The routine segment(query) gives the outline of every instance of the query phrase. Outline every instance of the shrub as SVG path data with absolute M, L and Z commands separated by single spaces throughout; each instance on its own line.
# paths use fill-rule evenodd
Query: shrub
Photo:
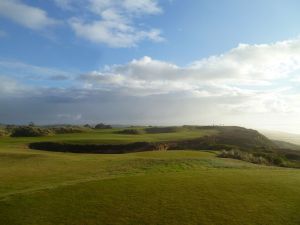
M 11 135 L 13 137 L 32 137 L 47 136 L 53 134 L 51 130 L 47 129 L 40 128 L 31 126 L 21 126 L 13 129 Z
M 19 127 L 16 125 L 6 125 L 5 130 L 8 132 L 12 132 L 15 128 Z
M 270 154 L 265 157 L 272 163 L 272 164 L 283 167 L 287 166 L 288 163 L 286 159 L 282 156 L 273 154 Z
M 224 150 L 218 155 L 218 156 L 222 158 L 230 158 L 237 159 L 253 163 L 258 164 L 264 164 L 266 165 L 271 163 L 265 158 L 261 156 L 256 156 L 250 153 L 241 151 L 237 149 L 232 149 L 228 151 Z
M 106 125 L 102 123 L 98 124 L 95 126 L 95 129 L 110 129 L 113 127 L 110 125 Z
M 183 129 L 182 127 L 149 127 L 151 128 L 147 128 L 144 130 L 148 133 L 153 133 L 151 134 L 160 133 L 172 133 L 177 132 Z
M 123 129 L 125 130 L 118 131 L 118 133 L 123 134 L 136 135 L 141 134 L 144 132 L 142 130 L 134 129 Z
M 8 133 L 4 130 L 0 130 L 0 137 L 3 137 L 8 135 Z
M 118 154 L 135 152 L 152 151 L 157 151 L 166 150 L 167 146 L 166 145 L 144 142 L 139 142 L 124 144 L 82 144 L 63 143 L 59 142 L 35 142 L 29 144 L 29 148 L 33 149 L 51 151 L 62 152 L 85 153 L 111 154 Z
M 51 129 L 54 133 L 59 134 L 77 133 L 87 132 L 87 128 L 80 127 L 64 126 L 62 127 L 55 127 Z

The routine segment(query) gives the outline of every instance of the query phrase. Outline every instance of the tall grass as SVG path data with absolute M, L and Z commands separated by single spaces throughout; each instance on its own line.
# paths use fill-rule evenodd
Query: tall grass
M 289 163 L 287 159 L 280 155 L 275 153 L 270 153 L 266 154 L 262 153 L 253 153 L 242 151 L 238 149 L 233 149 L 229 150 L 223 150 L 218 156 L 222 158 L 230 158 L 237 159 L 249 162 L 256 164 L 273 165 L 284 167 L 288 167 L 289 166 L 293 167 L 293 165 Z

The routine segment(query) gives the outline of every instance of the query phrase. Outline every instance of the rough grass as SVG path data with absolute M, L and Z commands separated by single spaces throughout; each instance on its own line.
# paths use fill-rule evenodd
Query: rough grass
M 69 225 L 126 224 L 130 225 L 157 224 L 191 225 L 195 224 L 250 225 L 254 224 L 269 225 L 300 225 L 300 170 L 257 165 L 237 160 L 218 158 L 214 152 L 196 151 L 145 152 L 119 155 L 103 155 L 60 153 L 30 150 L 26 147 L 27 143 L 51 140 L 56 141 L 84 142 L 88 140 L 96 142 L 110 142 L 115 140 L 127 143 L 142 139 L 147 140 L 186 138 L 200 133 L 176 133 L 129 135 L 115 134 L 115 130 L 88 133 L 59 135 L 50 137 L 26 138 L 11 138 L 5 137 L 0 139 L 0 225 L 56 225 L 65 224 Z

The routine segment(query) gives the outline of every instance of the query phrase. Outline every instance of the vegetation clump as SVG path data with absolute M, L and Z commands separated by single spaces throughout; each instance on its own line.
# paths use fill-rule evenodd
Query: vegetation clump
M 11 137 L 33 137 L 48 136 L 53 134 L 53 132 L 49 129 L 42 128 L 31 126 L 20 126 L 18 127 L 17 127 L 12 130 Z
M 96 125 L 95 128 L 96 129 L 110 129 L 113 127 L 111 125 L 107 125 L 102 123 L 100 123 Z
M 14 129 L 18 127 L 19 126 L 15 125 L 9 124 L 11 125 L 7 125 L 6 124 L 5 129 L 2 129 L 9 133 L 11 133 Z
M 3 137 L 8 135 L 7 131 L 3 130 L 0 130 L 0 137 Z
M 178 132 L 182 130 L 182 127 L 179 127 L 173 126 L 171 127 L 150 127 L 145 129 L 146 133 L 154 134 L 157 133 L 173 133 Z
M 145 133 L 142 131 L 144 130 L 134 129 L 125 129 L 120 131 L 119 131 L 116 133 L 122 134 L 137 135 Z
M 68 126 L 63 126 L 61 127 L 55 127 L 51 129 L 54 133 L 59 134 L 78 133 L 82 133 L 87 131 L 89 129 L 84 127 Z
M 138 152 L 149 151 L 160 151 L 167 150 L 167 145 L 145 142 L 137 142 L 125 144 L 76 144 L 57 142 L 36 142 L 29 144 L 29 148 L 33 149 L 50 151 L 61 152 L 83 153 L 87 153 L 110 154 L 118 154 Z
M 251 153 L 241 151 L 237 149 L 233 149 L 229 150 L 225 150 L 221 151 L 221 152 L 218 156 L 222 158 L 230 158 L 237 159 L 249 162 L 256 164 L 263 164 L 267 165 L 270 164 L 268 160 L 265 158 L 261 156 L 256 156 Z
M 241 151 L 238 149 L 232 149 L 228 151 L 227 150 L 223 150 L 218 156 L 222 158 L 230 158 L 237 159 L 249 162 L 256 164 L 273 165 L 283 167 L 297 167 L 297 165 L 294 165 L 287 160 L 284 155 L 280 155 L 279 153 L 272 152 L 274 153 L 254 152 L 253 153 Z

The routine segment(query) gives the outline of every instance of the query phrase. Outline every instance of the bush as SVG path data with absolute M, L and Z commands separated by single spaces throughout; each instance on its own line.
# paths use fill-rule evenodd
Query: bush
M 287 166 L 288 164 L 287 160 L 282 156 L 278 155 L 270 154 L 266 156 L 266 157 L 272 164 L 283 167 Z
M 102 123 L 98 124 L 95 126 L 95 129 L 110 129 L 113 127 L 110 125 L 106 125 Z
M 123 134 L 136 135 L 141 134 L 144 132 L 142 130 L 134 129 L 125 129 L 120 131 L 116 132 L 118 133 Z
M 35 137 L 44 136 L 48 136 L 53 134 L 51 130 L 47 129 L 40 128 L 31 126 L 21 126 L 13 129 L 12 132 L 11 136 L 14 137 Z
M 151 134 L 160 133 L 172 133 L 181 131 L 184 128 L 180 127 L 149 127 L 151 128 L 147 128 L 144 130 L 148 133 L 153 133 Z
M 85 132 L 89 129 L 88 128 L 78 127 L 72 127 L 65 126 L 61 127 L 55 127 L 51 129 L 54 133 L 59 134 L 77 133 L 80 133 Z
M 8 133 L 4 130 L 0 130 L 0 137 L 3 137 L 8 135 Z
M 16 125 L 6 125 L 5 130 L 8 132 L 12 132 L 15 128 L 19 127 Z
M 109 144 L 74 144 L 70 143 L 52 142 L 37 142 L 29 144 L 29 148 L 38 150 L 42 150 L 60 152 L 86 153 L 110 154 L 117 154 L 137 152 L 150 151 L 158 151 L 167 150 L 167 146 L 163 144 L 159 144 L 144 142 L 139 142 L 124 144 L 117 144 L 113 145 Z
M 223 150 L 218 156 L 222 158 L 230 158 L 237 159 L 253 163 L 258 164 L 263 164 L 267 165 L 271 163 L 265 158 L 261 156 L 256 156 L 250 153 L 244 152 L 237 149 L 233 149 L 228 151 L 224 150 Z

